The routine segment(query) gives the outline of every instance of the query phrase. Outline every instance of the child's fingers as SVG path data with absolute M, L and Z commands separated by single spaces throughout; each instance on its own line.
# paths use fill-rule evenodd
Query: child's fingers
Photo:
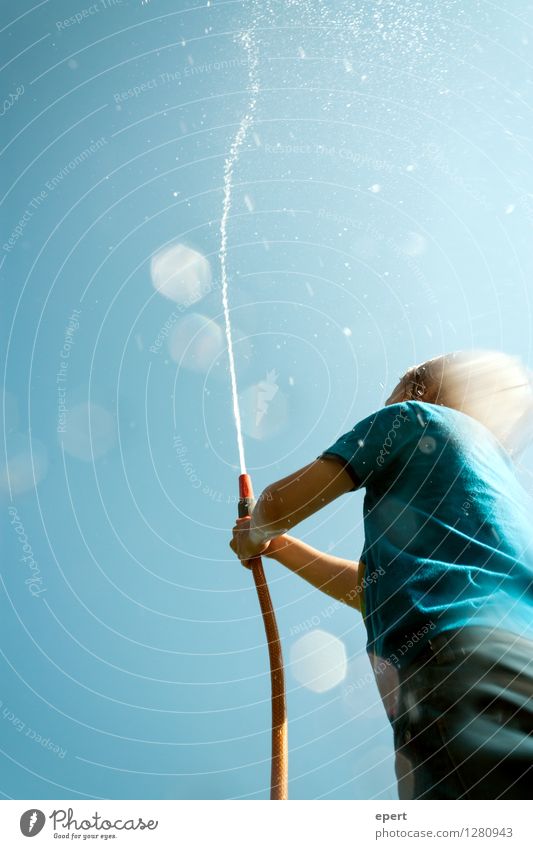
M 229 543 L 229 545 L 233 552 L 240 558 L 240 545 L 242 537 L 240 535 L 244 529 L 235 524 L 232 529 L 233 534 L 232 538 Z

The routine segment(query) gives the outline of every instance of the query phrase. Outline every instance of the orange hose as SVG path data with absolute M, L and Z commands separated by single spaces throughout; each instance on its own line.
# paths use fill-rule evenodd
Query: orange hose
M 272 745 L 271 754 L 271 792 L 270 799 L 275 800 L 286 800 L 288 796 L 288 729 L 282 648 L 272 603 L 262 564 L 261 557 L 252 559 L 251 568 L 263 618 L 269 653 L 271 680 Z
M 256 588 L 264 624 L 270 661 L 272 734 L 271 753 L 271 800 L 288 800 L 288 726 L 282 648 L 271 598 L 263 568 L 261 556 L 247 560 L 245 565 L 251 569 Z M 248 518 L 253 504 L 253 493 L 250 479 L 246 473 L 239 477 L 239 518 Z

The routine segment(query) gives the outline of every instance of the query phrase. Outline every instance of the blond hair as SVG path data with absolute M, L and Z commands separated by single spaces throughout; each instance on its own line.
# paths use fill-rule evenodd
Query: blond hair
M 489 350 L 473 350 L 469 351 L 458 351 L 436 357 L 409 369 L 402 379 L 407 398 L 443 405 L 462 411 L 483 423 L 494 435 L 509 453 L 515 456 L 525 447 L 533 432 L 533 372 L 526 367 L 519 358 L 502 352 Z

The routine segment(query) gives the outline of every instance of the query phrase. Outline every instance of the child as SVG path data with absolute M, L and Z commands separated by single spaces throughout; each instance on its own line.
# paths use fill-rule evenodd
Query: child
M 408 370 L 381 409 L 359 422 L 311 463 L 263 490 L 250 519 L 237 520 L 230 546 L 242 562 L 259 554 L 275 559 L 329 595 L 361 611 L 367 631 L 367 650 L 394 737 L 399 799 L 526 799 L 533 788 L 533 502 L 519 481 L 513 461 L 524 446 L 532 424 L 533 398 L 531 375 L 517 359 L 497 352 L 475 351 L 443 355 Z M 365 542 L 359 562 L 328 555 L 287 534 L 291 528 L 344 493 L 365 487 L 364 514 Z

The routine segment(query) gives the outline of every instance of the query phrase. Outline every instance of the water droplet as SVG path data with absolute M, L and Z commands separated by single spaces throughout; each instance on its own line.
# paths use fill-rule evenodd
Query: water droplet
M 424 454 L 431 454 L 435 451 L 436 447 L 436 442 L 434 438 L 429 436 L 425 436 L 419 441 L 418 446 L 419 450 Z

